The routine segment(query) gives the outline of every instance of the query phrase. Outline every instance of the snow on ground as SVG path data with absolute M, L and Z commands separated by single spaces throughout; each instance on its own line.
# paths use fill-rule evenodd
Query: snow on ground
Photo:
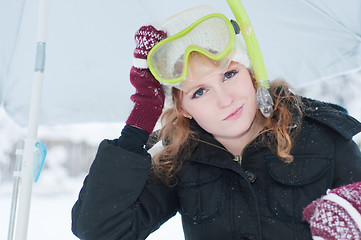
M 33 187 L 28 232 L 28 240 L 46 240 L 50 239 L 59 240 L 69 240 L 78 239 L 71 233 L 71 209 L 77 198 L 85 175 L 76 178 L 68 176 L 63 164 L 66 159 L 66 153 L 64 153 L 64 148 L 58 147 L 49 150 L 46 158 L 47 168 L 44 168 L 37 183 L 33 183 Z M 111 139 L 118 137 L 123 124 L 84 124 L 82 125 L 73 125 L 50 127 L 40 127 L 38 137 L 48 139 L 55 138 L 58 140 L 70 140 L 74 142 L 80 142 L 84 141 L 91 145 L 97 145 L 102 139 L 107 138 Z M 0 162 L 10 161 L 8 154 L 12 151 L 13 144 L 25 137 L 26 131 L 20 128 L 10 120 L 4 111 L 0 107 Z M 12 182 L 0 182 L 0 239 L 7 239 L 12 197 Z M 147 238 L 150 240 L 161 240 L 169 239 L 180 240 L 184 239 L 181 224 L 180 216 L 176 215 L 166 223 L 158 230 Z
M 35 184 L 33 187 L 33 196 L 31 202 L 31 207 L 29 221 L 28 240 L 35 239 L 39 240 L 52 239 L 78 239 L 72 235 L 70 228 L 71 221 L 70 220 L 70 210 L 76 196 L 74 193 L 61 193 L 53 194 L 55 193 L 45 194 L 37 192 L 39 187 Z M 1 187 L 0 202 L 0 210 L 2 214 L 0 216 L 0 239 L 6 239 L 8 234 L 9 219 L 11 203 L 11 192 L 12 186 L 5 184 L 7 185 Z
M 38 183 L 33 184 L 33 194 L 31 202 L 31 206 L 29 222 L 28 239 L 31 240 L 47 240 L 51 239 L 58 240 L 74 240 L 78 238 L 73 235 L 71 231 L 71 209 L 77 198 L 77 196 L 82 184 L 83 178 L 69 179 L 65 180 L 60 186 L 52 185 L 45 181 L 41 181 L 44 176 L 41 176 Z M 0 184 L 0 239 L 7 239 L 11 204 L 12 184 Z M 158 230 L 149 236 L 146 240 L 164 240 L 169 239 L 176 240 L 180 240 L 184 239 L 181 224 L 180 216 L 176 215 L 166 223 Z

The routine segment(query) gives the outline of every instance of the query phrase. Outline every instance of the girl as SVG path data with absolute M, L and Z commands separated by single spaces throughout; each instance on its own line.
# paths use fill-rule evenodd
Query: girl
M 235 34 L 232 26 L 223 16 L 208 9 L 197 8 L 178 15 L 163 26 L 166 32 L 147 26 L 141 27 L 134 37 L 137 44 L 134 54 L 136 61 L 130 72 L 130 79 L 137 92 L 130 98 L 136 103 L 118 140 L 103 140 L 100 145 L 95 159 L 72 211 L 72 230 L 80 239 L 144 239 L 179 211 L 182 217 L 185 239 L 312 239 L 309 224 L 302 220 L 302 212 L 306 206 L 326 193 L 327 189 L 334 188 L 361 180 L 361 156 L 359 148 L 352 140 L 352 136 L 361 131 L 361 124 L 349 115 L 339 106 L 304 98 L 293 94 L 286 82 L 274 81 L 268 91 L 260 88 L 261 84 L 254 76 L 247 51 Z M 165 99 L 168 95 L 173 101 L 163 113 L 161 130 L 150 136 L 158 119 L 162 113 Z M 156 142 L 163 146 L 151 157 L 149 148 Z M 264 98 L 257 95 L 259 91 L 263 93 Z M 150 71 L 144 59 L 148 59 Z

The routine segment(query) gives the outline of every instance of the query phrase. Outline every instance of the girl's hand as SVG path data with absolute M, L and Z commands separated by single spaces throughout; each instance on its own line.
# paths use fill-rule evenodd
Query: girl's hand
M 151 134 L 163 110 L 165 97 L 161 85 L 153 76 L 148 68 L 146 60 L 149 52 L 153 46 L 166 37 L 166 33 L 153 27 L 150 25 L 148 26 L 143 26 L 136 32 L 135 37 L 136 47 L 134 51 L 134 65 L 131 69 L 130 74 L 130 81 L 136 90 L 136 93 L 131 96 L 131 100 L 136 104 L 126 122 L 126 124 L 138 127 Z

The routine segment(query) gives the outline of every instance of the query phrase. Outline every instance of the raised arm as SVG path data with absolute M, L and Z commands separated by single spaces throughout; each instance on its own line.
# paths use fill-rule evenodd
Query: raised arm
M 165 33 L 150 26 L 143 26 L 135 34 L 136 48 L 134 52 L 135 64 L 130 71 L 130 81 L 137 91 L 131 98 L 135 104 L 119 139 L 111 140 L 104 140 L 100 145 L 94 161 L 86 178 L 78 199 L 72 210 L 72 232 L 81 239 L 144 239 L 153 231 L 175 214 L 178 208 L 178 199 L 173 189 L 164 185 L 158 180 L 149 178 L 149 172 L 151 164 L 151 157 L 144 148 L 149 136 L 162 112 L 164 101 L 164 95 L 161 85 L 154 78 L 145 64 L 148 52 L 157 42 L 166 37 Z

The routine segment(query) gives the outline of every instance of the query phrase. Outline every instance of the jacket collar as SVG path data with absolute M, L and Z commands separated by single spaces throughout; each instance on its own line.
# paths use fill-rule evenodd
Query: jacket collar
M 361 123 L 357 120 L 349 115 L 348 114 L 347 110 L 338 105 L 327 103 L 306 98 L 302 98 L 303 105 L 305 118 L 313 120 L 321 124 L 330 128 L 341 135 L 345 140 L 351 140 L 353 136 L 360 132 L 361 132 Z

